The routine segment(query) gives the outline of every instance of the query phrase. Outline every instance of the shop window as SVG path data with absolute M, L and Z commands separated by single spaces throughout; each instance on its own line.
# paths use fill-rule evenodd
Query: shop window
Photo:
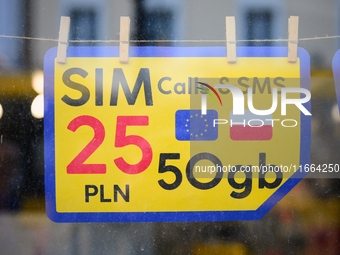
M 96 38 L 96 13 L 91 9 L 76 9 L 71 11 L 71 15 L 70 16 L 71 20 L 70 29 L 70 39 L 73 40 L 95 40 Z M 90 42 L 83 42 L 81 43 L 75 43 L 72 45 L 83 46 L 91 46 L 94 44 Z
M 171 12 L 169 11 L 152 11 L 147 15 L 146 30 L 147 38 L 149 38 L 149 40 L 168 40 L 173 38 L 172 27 L 173 29 L 173 17 Z
M 247 13 L 247 40 L 257 40 L 272 39 L 272 21 L 273 19 L 272 14 L 270 10 L 252 10 Z M 258 42 L 250 41 L 249 43 L 248 41 L 248 46 L 270 46 L 272 42 Z

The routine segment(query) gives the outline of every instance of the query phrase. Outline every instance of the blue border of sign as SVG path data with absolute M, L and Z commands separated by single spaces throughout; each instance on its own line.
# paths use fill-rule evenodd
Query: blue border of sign
M 332 68 L 334 80 L 336 93 L 338 106 L 339 110 L 340 108 L 340 50 L 338 50 L 335 54 L 332 61 Z
M 50 219 L 56 222 L 174 222 L 205 221 L 259 220 L 295 186 L 309 172 L 297 172 L 289 179 L 266 201 L 256 210 L 248 211 L 208 211 L 178 212 L 130 212 L 126 213 L 116 212 L 74 213 L 59 213 L 56 211 L 55 182 L 55 143 L 54 108 L 54 65 L 57 54 L 57 48 L 52 48 L 46 53 L 44 61 L 44 103 L 45 107 L 44 128 L 45 178 L 46 213 Z M 226 47 L 130 47 L 130 57 L 227 57 Z M 119 47 L 68 47 L 67 57 L 119 57 Z M 287 57 L 288 47 L 237 47 L 237 57 Z M 309 164 L 310 160 L 311 134 L 311 116 L 306 116 L 301 113 L 301 124 L 300 165 Z M 310 90 L 310 58 L 308 52 L 302 48 L 298 48 L 298 57 L 300 60 L 300 69 L 301 87 Z M 303 105 L 311 112 L 311 101 Z

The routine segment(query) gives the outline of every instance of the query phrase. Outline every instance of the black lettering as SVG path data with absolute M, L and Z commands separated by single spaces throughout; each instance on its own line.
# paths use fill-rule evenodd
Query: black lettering
M 220 84 L 225 84 L 229 82 L 229 79 L 226 77 L 221 77 L 220 80 Z M 228 89 L 227 89 L 220 88 L 218 89 L 221 94 L 227 94 L 231 91 Z
M 194 177 L 193 172 L 194 167 L 196 163 L 197 163 L 201 160 L 207 160 L 211 161 L 214 165 L 222 165 L 221 161 L 214 155 L 209 153 L 199 153 L 191 158 L 188 163 L 186 169 L 186 175 L 189 182 L 192 186 L 198 189 L 205 190 L 211 189 L 212 188 L 216 186 L 221 180 L 223 176 L 223 172 L 222 171 L 218 172 L 216 172 L 214 179 L 209 182 L 205 182 L 203 183 L 199 181 Z
M 81 76 L 83 78 L 87 78 L 85 77 L 89 74 L 83 69 L 79 68 L 71 68 L 67 70 L 63 73 L 62 79 L 64 84 L 68 87 L 77 90 L 82 94 L 80 98 L 78 99 L 73 99 L 68 96 L 69 95 L 64 95 L 61 99 L 63 102 L 71 106 L 79 106 L 83 105 L 88 102 L 88 101 L 90 97 L 90 93 L 89 89 L 85 86 L 76 82 L 72 81 L 70 79 L 72 75 L 77 74 Z
M 277 187 L 281 184 L 283 176 L 281 168 L 275 165 L 269 165 L 266 167 L 265 168 L 266 162 L 266 153 L 260 153 L 259 156 L 259 188 L 262 189 L 265 187 L 269 189 L 273 189 Z M 274 182 L 270 183 L 268 183 L 265 177 L 266 173 L 270 171 L 272 171 L 276 174 L 276 178 Z
M 247 89 L 243 91 L 242 90 L 243 94 L 247 94 L 248 91 L 247 90 L 250 86 L 244 83 L 243 84 L 243 80 L 247 81 L 248 83 L 249 79 L 250 78 L 244 77 L 240 77 L 238 80 L 238 84 L 243 87 Z
M 105 199 L 104 196 L 104 185 L 100 185 L 100 202 L 111 202 L 111 199 Z
M 284 88 L 286 86 L 280 83 L 277 82 L 280 81 L 284 82 L 285 80 L 285 78 L 281 77 L 277 77 L 275 78 L 274 79 L 274 85 L 280 87 L 280 88 Z M 281 91 L 278 91 L 278 94 L 281 94 Z
M 171 90 L 166 91 L 164 90 L 163 89 L 161 85 L 162 85 L 163 81 L 167 80 L 169 81 L 173 80 L 169 77 L 164 77 L 160 79 L 158 83 L 158 88 L 161 93 L 166 94 L 170 94 L 172 93 Z
M 247 171 L 247 169 L 251 169 L 251 166 L 244 167 L 241 165 L 236 165 L 231 168 L 228 174 L 228 181 L 231 187 L 235 188 L 236 189 L 244 189 L 242 192 L 238 193 L 234 191 L 230 194 L 230 196 L 236 199 L 242 199 L 248 196 L 250 193 L 252 189 L 252 173 L 251 171 Z M 246 177 L 243 183 L 239 183 L 235 181 L 235 173 L 240 171 L 244 173 Z M 244 168 L 245 171 L 241 171 L 242 169 L 240 168 Z
M 256 87 L 258 87 L 261 94 L 263 94 L 264 91 L 267 85 L 268 94 L 272 94 L 271 93 L 270 78 L 268 77 L 265 78 L 263 84 L 263 85 L 262 87 L 258 77 L 254 77 L 253 80 L 253 94 L 257 93 L 256 92 Z
M 98 188 L 94 185 L 85 185 L 85 202 L 89 202 L 89 198 L 90 196 L 94 196 L 97 195 L 98 192 Z M 90 192 L 90 189 L 93 189 L 93 192 Z
M 129 192 L 129 185 L 126 185 L 125 194 L 123 192 L 118 185 L 114 185 L 114 202 L 118 202 L 118 193 L 116 192 L 119 192 L 121 196 L 125 201 L 125 202 L 129 202 L 129 197 L 130 199 Z
M 121 84 L 124 93 L 127 101 L 129 105 L 134 105 L 142 85 L 144 82 L 144 88 L 145 102 L 147 106 L 152 106 L 153 104 L 151 85 L 149 69 L 147 68 L 141 68 L 136 80 L 134 87 L 131 93 L 122 68 L 115 68 L 113 72 L 113 76 L 111 96 L 110 106 L 116 106 L 117 104 L 118 98 L 119 84 Z
M 191 89 L 192 91 L 191 85 L 192 87 L 191 79 L 193 78 L 189 77 L 188 78 L 188 93 L 191 94 Z
M 103 70 L 102 68 L 99 68 L 95 69 L 95 104 L 97 106 L 102 106 L 103 104 Z
M 198 94 L 198 89 L 199 91 L 198 87 L 202 87 L 198 84 L 198 77 L 195 77 L 194 79 L 195 93 L 196 94 Z
M 185 87 L 185 83 L 176 83 L 174 87 L 174 90 L 176 94 L 185 94 L 185 89 L 186 91 Z M 180 89 L 182 90 L 178 90 L 178 87 L 182 88 Z

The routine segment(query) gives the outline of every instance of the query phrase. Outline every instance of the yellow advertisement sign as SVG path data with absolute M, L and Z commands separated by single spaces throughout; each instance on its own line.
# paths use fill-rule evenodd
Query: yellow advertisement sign
M 90 222 L 96 221 L 117 222 L 238 220 L 259 219 L 293 187 L 305 174 L 303 167 L 309 160 L 309 154 L 301 151 L 301 145 L 307 150 L 310 145 L 310 107 L 308 98 L 301 96 L 308 89 L 309 69 L 308 54 L 302 49 L 297 63 L 289 63 L 284 55 L 284 48 L 240 48 L 236 64 L 228 64 L 224 48 L 174 48 L 140 47 L 132 48 L 128 64 L 120 64 L 116 47 L 69 47 L 66 64 L 58 64 L 55 59 L 57 49 L 51 49 L 45 57 L 45 125 L 46 199 L 48 215 L 51 219 L 60 222 Z

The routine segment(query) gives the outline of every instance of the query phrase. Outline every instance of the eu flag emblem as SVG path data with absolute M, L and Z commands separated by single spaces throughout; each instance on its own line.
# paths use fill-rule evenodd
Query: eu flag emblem
M 176 139 L 182 141 L 191 141 L 189 140 L 203 141 L 216 140 L 218 137 L 218 125 L 213 126 L 213 120 L 218 118 L 218 114 L 216 110 L 207 110 L 207 115 L 201 115 L 201 110 L 177 110 L 175 117 L 175 123 Z

